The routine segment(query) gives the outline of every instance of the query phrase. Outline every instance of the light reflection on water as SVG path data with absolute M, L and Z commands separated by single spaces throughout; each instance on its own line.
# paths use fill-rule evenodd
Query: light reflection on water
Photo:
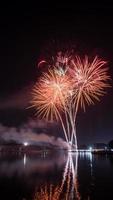
M 76 154 L 75 163 L 74 162 L 71 154 L 70 152 L 67 156 L 67 159 L 65 164 L 63 173 L 61 179 L 61 181 L 55 188 L 51 183 L 48 187 L 48 184 L 44 184 L 46 185 L 40 187 L 40 189 L 35 195 L 34 200 L 40 200 L 38 199 L 44 200 L 48 199 L 52 200 L 51 199 L 55 200 L 64 199 L 68 200 L 69 199 L 75 199 L 80 200 L 80 195 L 78 191 L 77 174 L 77 168 L 78 158 L 78 154 Z
M 1 197 L 3 196 L 2 200 L 8 199 L 23 200 L 82 200 L 105 199 L 113 199 L 112 189 L 113 181 L 113 158 L 111 155 L 110 157 L 93 155 L 89 152 L 90 153 L 83 153 L 59 152 L 53 153 L 49 152 L 44 152 L 44 153 L 32 155 L 22 154 L 24 155 L 16 155 L 0 154 L 0 193 Z

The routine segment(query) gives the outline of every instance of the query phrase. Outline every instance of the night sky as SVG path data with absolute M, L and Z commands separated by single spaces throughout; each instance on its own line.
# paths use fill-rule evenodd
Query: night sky
M 109 74 L 113 80 L 113 5 L 106 3 L 101 4 L 85 3 L 78 4 L 60 3 L 55 3 L 51 4 L 46 1 L 36 5 L 22 5 L 18 4 L 12 5 L 1 5 L 0 12 L 0 90 L 0 124 L 7 126 L 11 126 L 16 127 L 21 126 L 29 119 L 34 118 L 34 111 L 25 109 L 28 105 L 29 99 L 29 95 L 32 85 L 34 84 L 39 73 L 36 66 L 39 59 L 43 58 L 49 52 L 52 56 L 52 52 L 55 48 L 59 50 L 61 45 L 67 46 L 71 44 L 75 47 L 76 52 L 82 55 L 88 54 L 89 56 L 98 55 L 102 58 L 108 61 L 109 70 Z M 94 106 L 87 107 L 86 112 L 80 111 L 77 118 L 77 128 L 78 140 L 80 144 L 88 143 L 103 142 L 107 143 L 109 140 L 113 139 L 113 95 L 112 88 L 107 89 L 107 94 L 103 97 L 102 97 L 100 102 L 96 102 Z M 51 129 L 54 135 L 54 128 Z M 60 134 L 58 130 L 58 137 Z

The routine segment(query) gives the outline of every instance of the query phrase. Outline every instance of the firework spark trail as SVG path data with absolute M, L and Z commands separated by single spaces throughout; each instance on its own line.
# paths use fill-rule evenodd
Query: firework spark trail
M 63 122 L 62 118 L 57 108 L 56 109 L 56 113 L 57 113 L 59 118 L 61 122 L 62 127 L 64 132 L 65 137 L 67 142 L 69 142 L 66 131 L 66 129 Z
M 107 75 L 108 68 L 106 68 L 103 66 L 107 63 L 106 62 L 101 60 L 96 57 L 94 59 L 92 62 L 93 63 L 90 63 L 88 57 L 86 56 L 84 60 L 81 60 L 80 57 L 76 57 L 76 58 L 75 62 L 73 59 L 72 64 L 74 65 L 74 69 L 72 69 L 73 73 L 73 79 L 75 86 L 74 97 L 74 101 L 76 105 L 76 112 L 78 111 L 79 103 L 84 110 L 85 112 L 85 104 L 91 105 L 90 104 L 94 103 L 94 99 L 99 100 L 99 96 L 101 96 L 105 93 L 104 90 L 105 88 L 109 86 L 110 85 L 106 82 L 111 78 Z M 77 101 L 78 99 L 78 103 Z
M 76 56 L 74 60 L 72 60 L 73 69 L 69 69 L 74 82 L 74 86 L 75 86 L 73 94 L 73 100 L 74 106 L 73 113 L 73 122 L 75 125 L 76 119 L 76 118 L 79 107 L 83 108 L 84 112 L 85 110 L 86 104 L 91 105 L 89 104 L 94 104 L 94 102 L 95 100 L 99 101 L 99 97 L 104 95 L 105 93 L 104 89 L 111 86 L 107 82 L 110 78 L 107 74 L 108 68 L 105 67 L 106 62 L 100 59 L 96 56 L 91 63 L 89 60 L 88 56 L 84 56 L 86 57 L 82 60 L 81 59 L 79 56 Z M 73 132 L 72 134 L 71 141 L 72 143 L 73 137 L 73 136 L 75 133 Z
M 110 86 L 107 82 L 110 78 L 107 74 L 108 68 L 105 67 L 106 61 L 101 60 L 97 56 L 90 62 L 88 56 L 85 56 L 83 60 L 78 56 L 70 56 L 67 52 L 67 54 L 59 52 L 55 59 L 53 59 L 54 63 L 51 67 L 47 73 L 43 73 L 43 75 L 39 82 L 35 86 L 33 90 L 33 94 L 32 107 L 36 107 L 36 115 L 38 114 L 44 118 L 52 120 L 55 118 L 60 120 L 66 140 L 69 143 L 73 144 L 75 139 L 75 147 L 77 151 L 76 121 L 76 119 L 79 108 L 83 108 L 84 112 L 87 105 L 94 104 L 95 100 L 99 101 L 99 97 L 103 96 L 105 93 L 104 89 Z M 63 111 L 65 116 L 65 121 L 60 112 Z
M 68 133 L 69 134 L 68 120 L 67 115 L 66 106 L 69 95 L 70 88 L 72 87 L 71 81 L 69 77 L 67 75 L 61 76 L 58 74 L 57 74 L 55 69 L 53 70 L 49 70 L 49 72 L 48 73 L 44 73 L 39 82 L 36 83 L 33 90 L 33 97 L 32 102 L 31 100 L 32 106 L 30 107 L 35 107 L 36 109 L 36 115 L 38 114 L 44 118 L 49 119 L 53 121 L 54 118 L 58 119 L 56 120 L 60 119 L 65 136 L 67 143 L 69 140 L 69 135 L 67 136 L 66 128 L 64 124 L 63 120 L 61 116 L 60 111 L 63 111 L 65 114 Z
M 69 68 L 68 63 L 71 58 L 70 54 L 68 52 L 65 54 L 63 55 L 60 51 L 55 59 L 57 60 L 53 59 L 56 63 L 53 63 L 54 68 L 53 70 L 49 70 L 49 73 L 44 73 L 42 78 L 40 82 L 34 86 L 33 95 L 32 106 L 30 107 L 36 107 L 36 116 L 37 114 L 42 115 L 47 119 L 51 118 L 52 121 L 54 115 L 57 120 L 58 118 L 60 119 L 64 134 L 67 142 L 68 142 L 68 144 L 71 139 L 71 133 L 69 125 L 70 115 L 70 114 L 67 108 L 67 102 L 65 102 L 65 101 L 69 95 L 70 97 L 70 93 L 69 86 L 70 88 L 72 87 L 71 82 L 70 80 L 67 81 L 69 78 L 66 74 L 67 69 Z M 63 108 L 64 113 L 66 122 L 64 126 L 64 124 L 63 120 L 59 111 L 59 110 Z M 67 86 L 62 89 L 61 88 L 61 82 Z M 64 65 L 66 69 L 65 71 L 64 69 Z M 44 98 L 46 103 L 45 105 L 44 101 Z M 71 121 L 71 126 L 72 124 L 72 119 Z M 66 93 L 66 96 L 63 94 Z M 39 64 L 42 63 L 41 61 Z M 67 127 L 67 132 L 66 130 Z M 53 79 L 53 83 L 52 81 Z M 57 89 L 56 87 L 57 85 Z M 43 92 L 43 96 L 42 94 Z M 47 98 L 48 96 L 48 100 Z M 38 102 L 37 100 L 38 98 Z M 48 106 L 47 104 L 48 102 Z M 40 110 L 39 108 L 40 106 Z
M 56 74 L 54 70 L 49 70 L 49 72 L 48 73 L 44 73 L 42 78 L 41 79 L 34 87 L 33 91 L 33 95 L 32 106 L 36 108 L 37 112 L 44 117 L 50 118 L 49 117 L 48 115 L 50 111 L 52 116 L 50 117 L 52 121 L 53 119 L 55 114 L 54 111 L 54 106 L 60 110 L 64 109 L 64 104 L 66 104 L 67 99 L 69 95 L 68 92 L 68 91 L 71 86 L 71 84 L 68 76 L 60 76 Z M 44 111 L 47 110 L 47 113 Z M 44 112 L 45 114 L 45 116 L 44 116 Z M 56 114 L 55 118 L 57 116 Z

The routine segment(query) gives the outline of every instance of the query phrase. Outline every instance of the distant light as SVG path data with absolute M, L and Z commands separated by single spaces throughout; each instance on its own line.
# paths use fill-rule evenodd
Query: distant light
M 28 142 L 24 142 L 24 144 L 23 142 L 24 146 L 28 146 Z
M 92 151 L 92 147 L 89 147 L 89 151 Z
M 26 154 L 24 154 L 23 163 L 24 161 L 24 167 L 26 165 L 27 157 L 26 159 Z

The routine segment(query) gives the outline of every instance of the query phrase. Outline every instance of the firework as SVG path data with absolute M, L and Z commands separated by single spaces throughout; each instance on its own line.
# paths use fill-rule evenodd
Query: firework
M 86 57 L 82 60 L 81 61 L 80 57 L 76 56 L 75 62 L 73 59 L 72 62 L 72 63 L 74 67 L 75 68 L 71 69 L 71 73 L 74 83 L 75 87 L 74 92 L 74 97 L 75 103 L 78 107 L 80 103 L 80 105 L 85 111 L 85 106 L 86 104 L 91 105 L 89 104 L 94 104 L 94 100 L 99 100 L 99 96 L 103 96 L 105 93 L 104 89 L 110 86 L 109 85 L 108 83 L 107 83 L 110 78 L 107 74 L 108 68 L 105 67 L 106 61 L 104 61 L 100 59 L 97 58 L 99 57 L 95 57 L 92 62 L 89 62 L 88 56 L 84 56 Z
M 69 91 L 71 90 L 72 85 L 69 76 L 65 75 L 61 76 L 58 74 L 56 69 L 52 69 L 54 70 L 50 70 L 46 73 L 44 73 L 39 82 L 37 82 L 33 89 L 33 98 L 31 102 L 32 103 L 32 107 L 35 107 L 36 109 L 36 116 L 37 114 L 46 119 L 49 120 L 53 121 L 53 119 L 60 119 L 63 129 L 65 133 L 66 140 L 68 141 L 68 140 L 64 124 L 61 116 L 60 113 L 61 110 L 65 112 L 66 112 L 67 101 L 70 95 Z
M 71 68 L 70 66 L 69 72 L 73 80 L 74 87 L 72 101 L 74 105 L 73 109 L 72 107 L 73 116 L 72 116 L 74 124 L 75 124 L 76 117 L 79 107 L 83 108 L 85 112 L 85 110 L 86 104 L 91 105 L 89 104 L 94 104 L 95 100 L 99 101 L 99 97 L 103 96 L 105 93 L 105 89 L 110 86 L 108 82 L 108 81 L 110 78 L 107 73 L 108 69 L 109 68 L 105 67 L 106 61 L 104 61 L 100 59 L 96 56 L 93 60 L 94 61 L 90 62 L 88 56 L 84 56 L 86 57 L 82 60 L 79 56 L 76 56 L 71 62 Z
M 33 107 L 35 107 L 39 115 L 40 115 L 48 120 L 48 119 L 53 120 L 54 116 L 57 120 L 58 118 L 58 116 L 57 111 L 60 110 L 64 109 L 64 106 L 66 106 L 66 102 L 69 96 L 69 91 L 70 91 L 72 86 L 69 78 L 67 75 L 63 76 L 61 76 L 58 74 L 57 74 L 55 70 L 49 70 L 49 72 L 48 73 L 44 73 L 39 82 L 37 82 L 33 89 L 33 97 L 32 101 Z
M 59 52 L 55 58 L 52 58 L 53 62 L 53 65 L 48 65 L 52 68 L 42 75 L 41 79 L 35 85 L 33 89 L 33 98 L 31 102 L 32 106 L 36 108 L 36 113 L 42 117 L 52 121 L 55 119 L 60 120 L 65 136 L 67 142 L 71 144 L 75 143 L 75 148 L 77 149 L 76 125 L 76 118 L 79 108 L 83 108 L 85 112 L 86 105 L 94 104 L 95 100 L 99 101 L 100 97 L 105 94 L 105 89 L 110 86 L 108 82 L 110 78 L 107 73 L 108 69 L 109 68 L 105 67 L 106 61 L 101 60 L 96 56 L 91 62 L 87 56 L 82 60 L 79 56 L 75 56 L 75 57 L 67 52 L 65 53 Z M 61 114 L 62 110 L 65 115 L 65 121 Z
M 38 63 L 38 67 L 44 66 L 42 65 L 48 63 L 44 60 L 42 60 Z

